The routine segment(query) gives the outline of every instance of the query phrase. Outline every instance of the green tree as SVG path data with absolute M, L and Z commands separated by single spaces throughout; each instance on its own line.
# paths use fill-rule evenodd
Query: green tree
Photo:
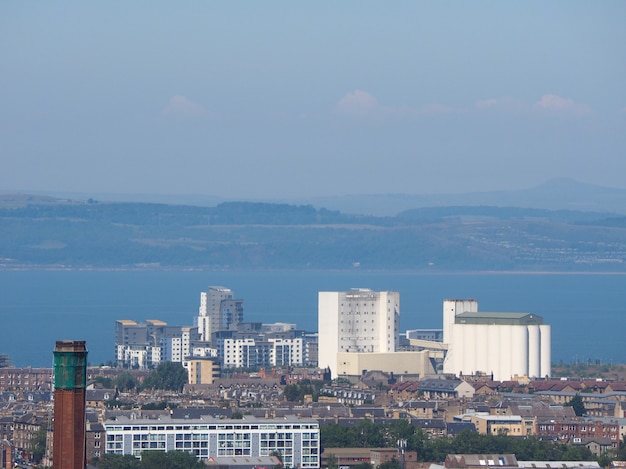
M 280 451 L 275 450 L 270 453 L 271 458 L 272 457 L 276 457 L 278 460 L 278 464 L 274 465 L 273 468 L 274 469 L 282 469 L 283 465 L 282 455 L 280 452 Z
M 619 460 L 626 460 L 626 436 L 625 436 L 620 443 L 616 454 L 616 459 Z
M 115 381 L 115 384 L 120 392 L 125 392 L 130 391 L 134 389 L 138 386 L 138 382 L 134 375 L 128 371 L 124 371 L 118 375 Z
M 335 455 L 331 453 L 327 457 L 327 468 L 330 469 L 338 469 L 338 464 L 337 459 Z
M 102 376 L 98 376 L 95 378 L 95 382 L 102 385 L 105 388 L 110 389 L 114 388 L 114 384 L 112 379 L 107 377 Z
M 383 447 L 384 445 L 383 426 L 374 423 L 368 419 L 363 419 L 353 426 L 348 428 L 348 441 L 350 447 L 359 447 L 363 448 L 370 447 Z
M 161 362 L 155 370 L 152 371 L 142 384 L 142 388 L 147 389 L 158 389 L 176 391 L 181 392 L 188 379 L 187 371 L 180 363 L 168 362 Z
M 206 468 L 205 464 L 200 460 L 197 459 L 193 454 L 182 451 L 160 452 L 162 451 L 146 451 L 141 454 L 141 461 L 138 469 L 199 469 Z
M 582 397 L 578 394 L 575 395 L 569 402 L 564 405 L 573 407 L 574 413 L 575 411 L 576 416 L 581 416 L 585 415 L 586 411 Z
M 415 433 L 415 429 L 407 419 L 397 419 L 391 422 L 384 433 L 385 447 L 395 447 L 399 439 L 407 440 L 407 446 L 410 446 L 410 439 Z
M 334 424 L 325 424 L 320 427 L 320 437 L 321 445 L 325 448 L 341 448 L 348 447 L 348 441 L 347 428 Z
M 37 464 L 39 464 L 45 454 L 46 449 L 47 429 L 47 425 L 43 423 L 34 435 L 30 443 L 30 452 L 32 453 L 33 461 Z
M 132 455 L 104 454 L 102 457 L 94 459 L 92 463 L 94 465 L 99 469 L 140 469 L 140 461 Z

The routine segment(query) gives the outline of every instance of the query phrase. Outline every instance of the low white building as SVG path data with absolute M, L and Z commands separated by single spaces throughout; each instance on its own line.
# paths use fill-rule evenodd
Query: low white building
M 162 416 L 157 419 L 145 419 L 121 417 L 104 422 L 106 433 L 106 453 L 138 456 L 145 451 L 157 451 L 166 452 L 180 450 L 194 454 L 198 459 L 207 460 L 211 458 L 236 457 L 264 457 L 279 453 L 284 467 L 320 468 L 320 446 L 319 423 L 313 419 L 302 419 L 295 417 L 287 417 L 279 419 L 258 419 L 248 416 L 241 419 L 217 419 L 207 415 L 197 419 L 173 419 L 168 416 Z

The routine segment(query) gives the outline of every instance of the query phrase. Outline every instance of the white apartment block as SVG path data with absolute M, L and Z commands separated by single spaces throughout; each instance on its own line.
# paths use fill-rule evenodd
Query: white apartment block
M 121 345 L 116 345 L 116 356 L 117 362 L 129 368 L 133 368 L 144 369 L 148 368 L 149 361 L 151 361 L 152 357 L 148 350 L 145 346 Z
M 236 329 L 237 324 L 243 321 L 243 301 L 235 299 L 233 291 L 228 288 L 217 286 L 210 286 L 206 292 L 201 292 L 199 312 L 197 319 L 198 332 L 202 341 L 210 342 L 212 333 L 224 330 L 232 330 Z
M 302 337 L 286 338 L 254 338 L 248 337 L 246 338 L 225 338 L 221 344 L 223 356 L 222 365 L 223 368 L 243 368 L 265 366 L 300 366 L 303 364 L 304 350 L 304 341 Z
M 295 467 L 315 469 L 320 467 L 320 446 L 319 423 L 313 419 L 300 419 L 296 417 L 288 417 L 281 419 L 258 419 L 246 416 L 242 419 L 218 419 L 208 416 L 197 419 L 173 419 L 163 415 L 158 419 L 130 419 L 126 417 L 118 417 L 114 420 L 106 420 L 104 424 L 106 431 L 106 453 L 138 456 L 145 451 L 158 451 L 165 452 L 179 450 L 188 452 L 203 460 L 226 457 L 243 459 L 271 455 L 276 452 L 280 454 L 284 467 Z
M 330 367 L 332 377 L 336 378 L 338 369 L 337 354 L 341 352 L 378 353 L 398 351 L 399 338 L 400 293 L 392 291 L 379 292 L 368 289 L 359 288 L 344 292 L 318 292 L 318 316 L 319 350 L 318 367 L 323 368 Z
M 304 342 L 303 338 L 299 337 L 297 338 L 269 338 L 268 340 L 272 345 L 270 353 L 270 362 L 271 366 L 300 366 L 304 364 Z
M 182 342 L 182 337 L 163 337 L 160 342 L 162 354 L 162 361 L 167 362 L 177 362 L 179 363 L 183 361 Z
M 194 344 L 191 348 L 191 354 L 186 356 L 198 357 L 201 358 L 211 358 L 218 357 L 218 349 L 207 345 L 200 345 Z

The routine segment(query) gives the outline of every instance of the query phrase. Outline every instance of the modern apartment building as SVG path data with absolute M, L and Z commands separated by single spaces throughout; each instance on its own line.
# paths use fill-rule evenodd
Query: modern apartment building
M 117 365 L 123 367 L 129 368 L 146 369 L 155 367 L 162 362 L 181 362 L 189 355 L 192 343 L 198 339 L 197 327 L 168 326 L 165 322 L 158 320 L 148 320 L 142 323 L 130 320 L 117 320 L 115 324 L 115 333 L 116 341 L 115 345 Z
M 236 329 L 238 324 L 243 321 L 243 300 L 235 299 L 233 291 L 231 289 L 219 286 L 210 286 L 206 292 L 201 292 L 200 301 L 199 314 L 197 318 L 197 324 L 201 340 L 207 342 L 212 341 L 212 334 L 219 331 Z
M 399 336 L 400 293 L 392 291 L 374 291 L 369 289 L 359 288 L 344 292 L 318 292 L 318 331 L 319 335 L 318 366 L 322 368 L 330 367 L 333 379 L 337 377 L 338 364 L 337 355 L 344 352 L 369 353 L 396 352 L 398 348 Z
M 306 347 L 304 331 L 291 328 L 285 328 L 278 324 L 240 323 L 238 331 L 222 331 L 214 334 L 214 341 L 223 368 L 247 368 L 277 366 L 300 366 L 304 364 Z
M 106 435 L 106 453 L 133 455 L 137 457 L 144 451 L 169 451 L 182 450 L 192 453 L 199 459 L 205 460 L 224 457 L 238 458 L 268 456 L 279 453 L 284 467 L 320 468 L 320 448 L 319 423 L 313 419 L 302 419 L 295 417 L 287 417 L 279 419 L 257 419 L 248 415 L 241 419 L 217 419 L 208 415 L 198 419 L 176 419 L 162 416 L 158 419 L 131 419 L 123 417 L 105 421 Z

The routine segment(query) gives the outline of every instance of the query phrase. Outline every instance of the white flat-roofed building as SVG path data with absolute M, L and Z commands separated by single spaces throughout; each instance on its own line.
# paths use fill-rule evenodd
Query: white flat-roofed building
M 223 348 L 223 364 L 224 368 L 233 368 L 267 366 L 299 366 L 303 365 L 304 353 L 304 341 L 301 336 L 285 337 L 269 337 L 260 336 L 256 337 L 237 337 L 224 339 L 221 345 Z
M 168 416 L 163 416 L 158 419 L 130 419 L 126 417 L 118 417 L 114 420 L 106 420 L 104 424 L 106 431 L 106 453 L 113 454 L 140 456 L 143 451 L 159 451 L 166 452 L 179 450 L 188 452 L 203 460 L 226 457 L 248 457 L 270 456 L 278 452 L 285 467 L 320 468 L 320 442 L 318 421 L 313 419 L 301 419 L 294 416 L 280 419 L 262 419 L 246 416 L 242 419 L 217 419 L 207 416 L 196 419 L 173 419 Z
M 389 291 L 381 292 L 359 288 L 344 292 L 318 292 L 318 331 L 319 335 L 318 366 L 322 368 L 330 367 L 332 377 L 336 378 L 338 374 L 337 354 L 345 352 L 371 353 L 396 352 L 399 342 L 399 334 L 400 296 L 399 292 Z

